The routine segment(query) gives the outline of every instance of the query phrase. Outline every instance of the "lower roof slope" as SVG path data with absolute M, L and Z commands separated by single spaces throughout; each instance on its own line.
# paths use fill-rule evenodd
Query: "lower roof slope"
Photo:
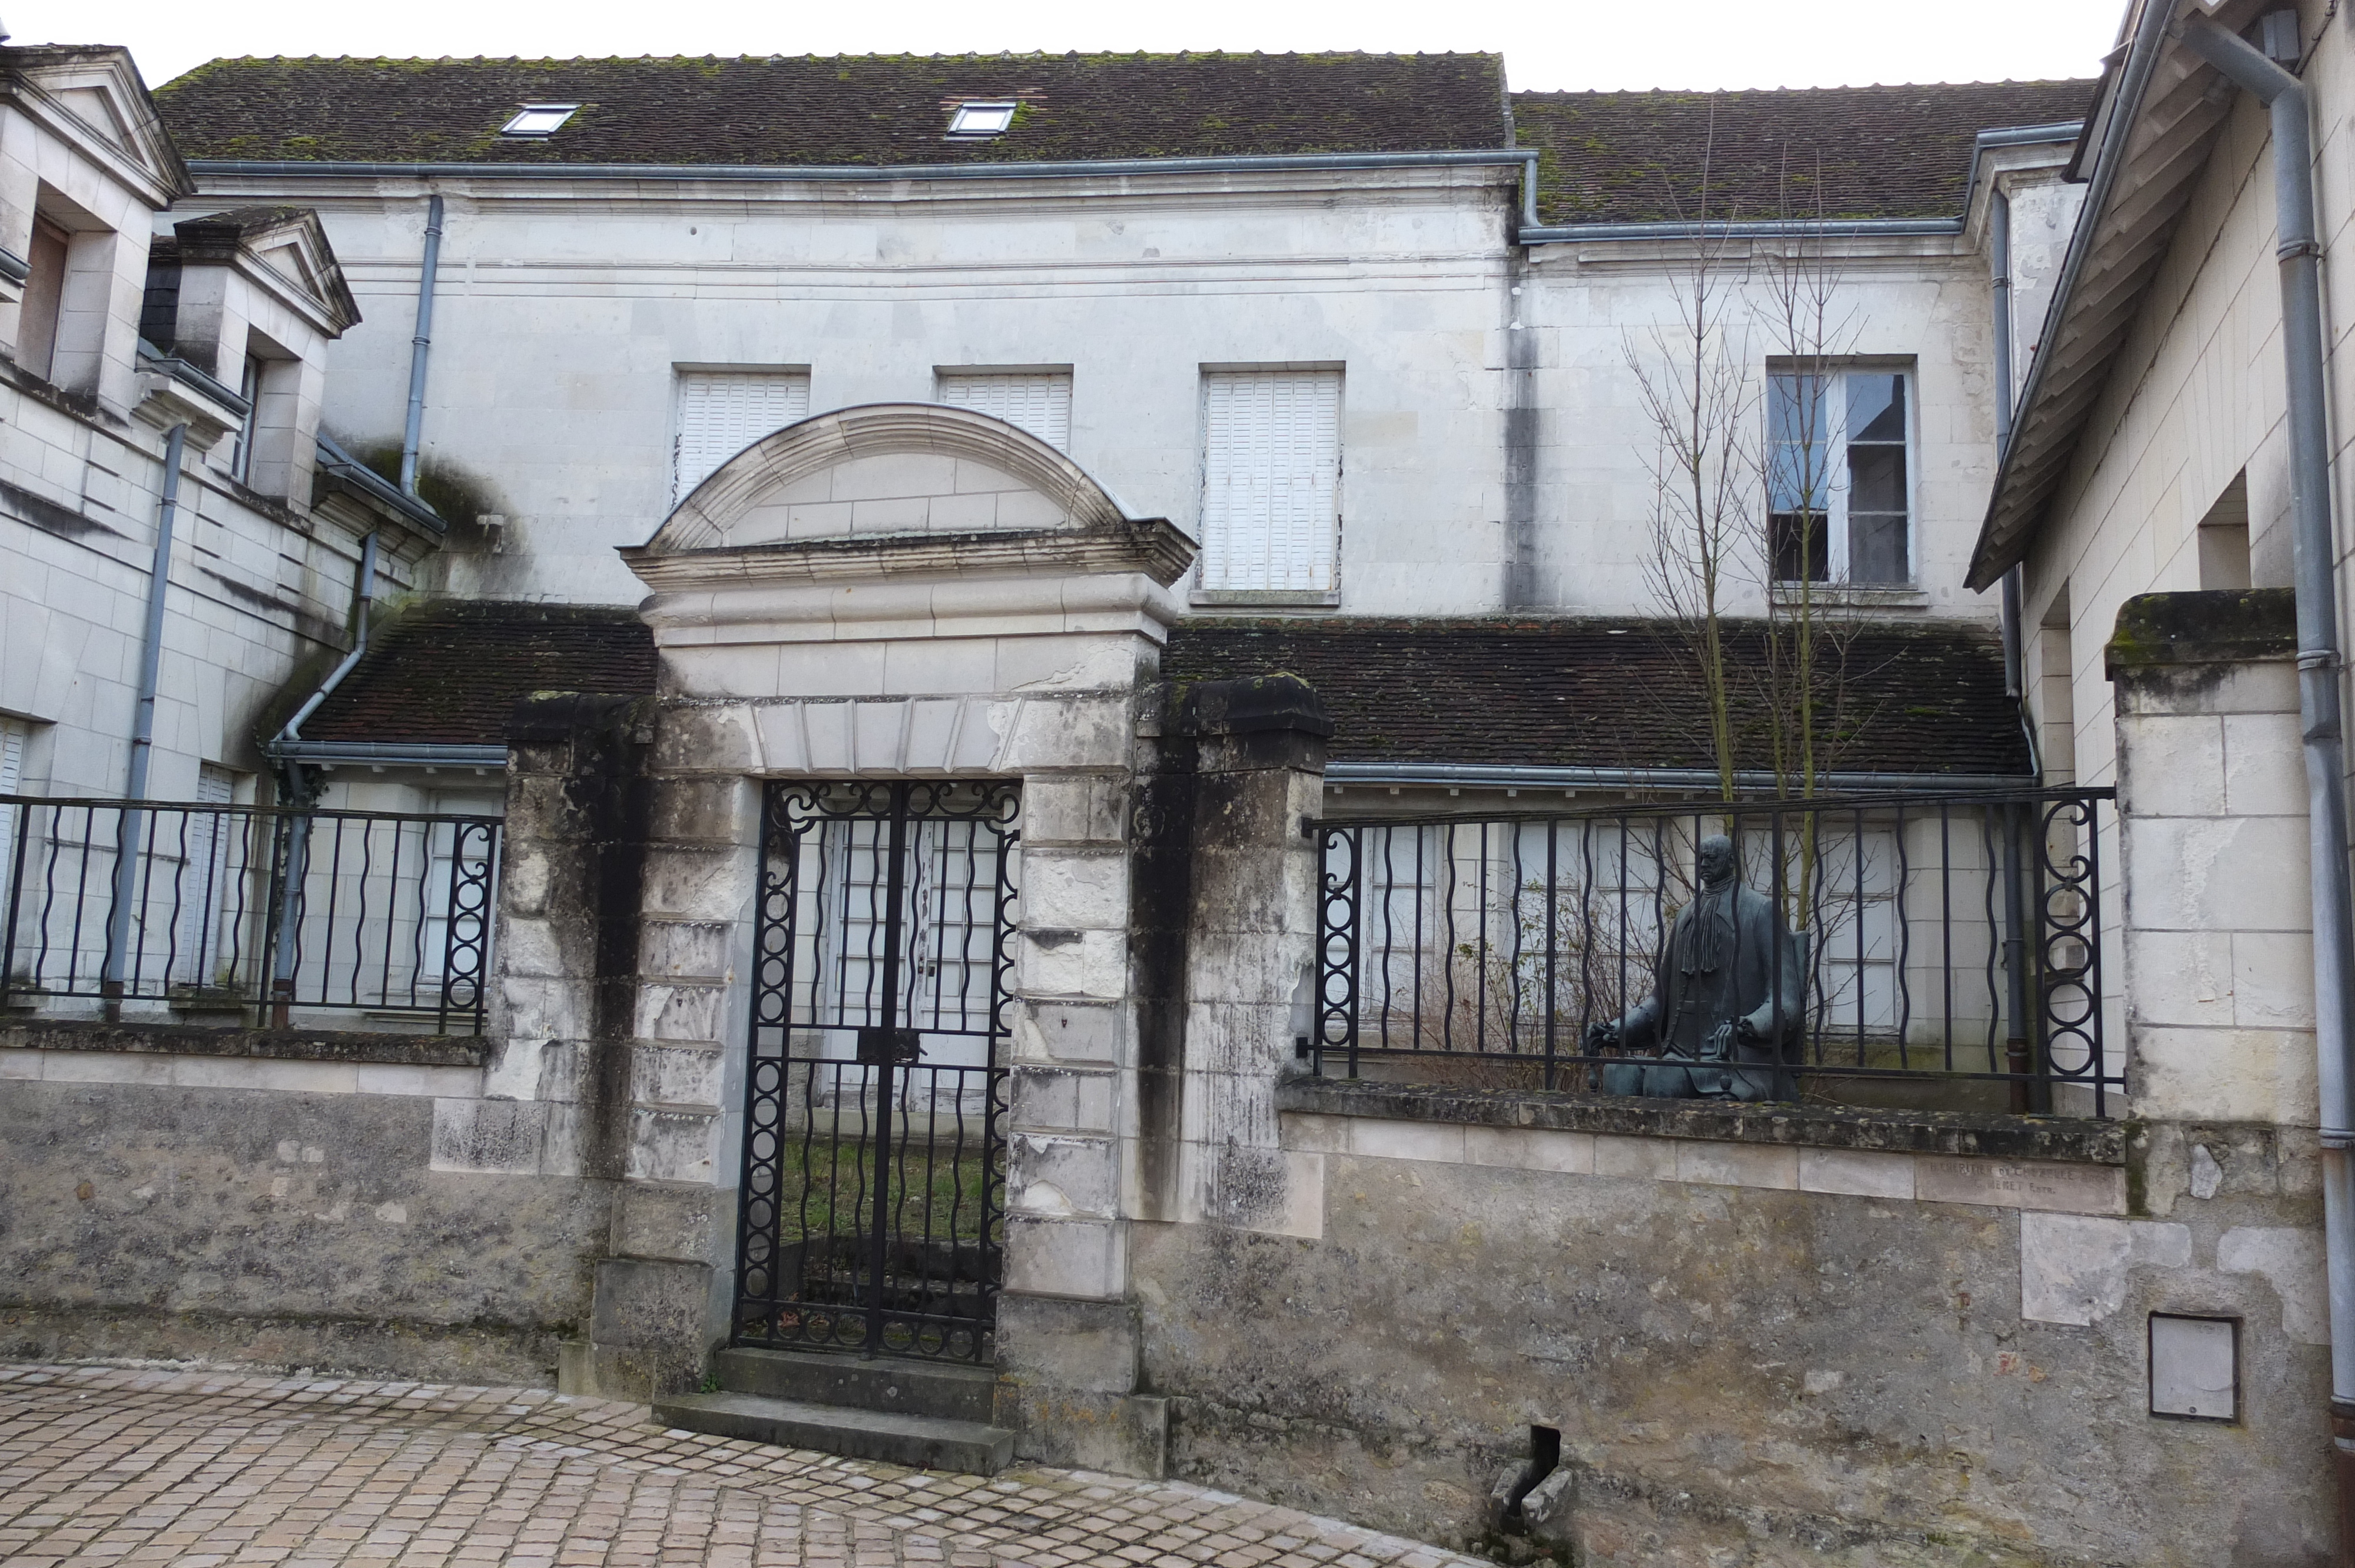
M 1492 765 L 1605 769 L 1710 769 L 1708 726 L 1689 653 L 1656 620 L 1511 618 L 1196 620 L 1172 631 L 1162 672 L 1180 682 L 1294 673 L 1319 691 L 1336 723 L 1329 753 L 1336 763 Z M 361 662 L 304 728 L 306 739 L 324 742 L 500 746 L 517 702 L 540 690 L 638 695 L 655 691 L 656 661 L 650 632 L 630 608 L 440 600 L 410 609 L 381 631 Z M 1990 776 L 2027 774 L 2030 763 L 2016 703 L 2005 694 L 2001 649 L 1993 633 L 1968 626 L 1866 627 L 1847 641 L 1837 665 L 1836 744 L 1827 766 L 1847 772 Z M 1738 672 L 1758 667 L 1764 626 L 1736 621 L 1727 627 L 1729 659 Z M 1745 685 L 1736 719 L 1746 746 L 1758 747 L 1764 710 Z
M 2097 83 L 2087 79 L 1716 92 L 1521 92 L 1511 95 L 1518 140 L 1540 150 L 1540 215 L 1546 224 L 1961 217 L 1975 140 L 1984 129 L 2074 122 L 2084 115 Z
M 1713 769 L 1710 727 L 1691 652 L 1655 620 L 1497 619 L 1192 620 L 1175 629 L 1163 661 L 1164 673 L 1177 680 L 1226 679 L 1281 672 L 1301 676 L 1318 691 L 1335 720 L 1331 761 L 1364 764 L 1458 764 L 1604 769 Z M 1970 626 L 1861 627 L 1826 670 L 1838 693 L 1828 768 L 1848 773 L 2026 775 L 2031 770 L 2017 704 L 2006 694 L 2001 648 L 1995 633 Z M 1763 664 L 1764 623 L 1728 623 L 1728 665 L 1737 672 L 1737 746 L 1743 768 L 1764 768 L 1764 707 L 1745 674 Z
M 304 739 L 316 742 L 503 746 L 509 717 L 520 698 L 549 690 L 630 695 L 652 694 L 656 678 L 652 633 L 629 608 L 485 601 L 434 601 L 403 613 L 375 635 L 368 654 L 304 726 Z

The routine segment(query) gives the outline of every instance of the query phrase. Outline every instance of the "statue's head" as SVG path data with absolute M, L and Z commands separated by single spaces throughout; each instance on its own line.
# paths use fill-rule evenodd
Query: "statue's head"
M 1712 835 L 1702 839 L 1698 848 L 1697 867 L 1702 886 L 1713 889 L 1724 885 L 1733 878 L 1736 865 L 1734 849 L 1731 839 L 1724 835 Z

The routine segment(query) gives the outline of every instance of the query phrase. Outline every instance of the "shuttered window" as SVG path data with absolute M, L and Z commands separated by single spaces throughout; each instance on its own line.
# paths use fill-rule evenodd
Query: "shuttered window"
M 1337 371 L 1207 372 L 1204 378 L 1204 487 L 1201 510 L 1202 587 L 1209 590 L 1330 592 L 1335 588 L 1337 544 L 1341 374 Z
M 1067 372 L 942 372 L 938 374 L 938 401 L 1004 419 L 1060 450 L 1068 450 L 1072 376 Z
M 232 978 L 223 971 L 224 950 L 233 948 L 233 938 L 224 927 L 224 914 L 230 902 L 231 849 L 243 822 L 233 817 L 191 812 L 177 820 L 159 818 L 159 823 L 169 823 L 167 852 L 183 852 L 174 899 L 180 915 L 174 946 L 172 980 L 180 985 L 229 984 Z M 235 775 L 211 765 L 200 766 L 196 799 L 197 805 L 226 808 L 235 801 Z
M 805 372 L 679 372 L 677 393 L 674 502 L 684 497 L 713 471 L 752 443 L 808 416 L 809 377 Z
M 22 790 L 24 753 L 27 734 L 27 726 L 19 721 L 0 718 L 0 796 L 16 794 Z M 0 804 L 0 927 L 5 927 L 7 892 L 13 873 L 15 841 L 21 807 Z

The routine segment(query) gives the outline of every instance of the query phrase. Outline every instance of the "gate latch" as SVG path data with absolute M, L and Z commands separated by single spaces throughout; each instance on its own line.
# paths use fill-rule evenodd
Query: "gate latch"
M 863 1065 L 892 1065 L 917 1062 L 921 1056 L 920 1032 L 911 1029 L 861 1027 L 857 1035 L 857 1061 Z

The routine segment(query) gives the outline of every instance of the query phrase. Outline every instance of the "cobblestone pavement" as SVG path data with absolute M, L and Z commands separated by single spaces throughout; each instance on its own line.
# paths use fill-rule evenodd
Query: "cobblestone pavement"
M 538 1568 L 703 1563 L 996 1568 L 1001 1564 L 1128 1563 L 1241 1568 L 1470 1568 L 1475 1559 L 1185 1484 L 1137 1482 L 1076 1471 L 1028 1468 L 988 1478 L 922 1472 L 656 1427 L 645 1406 L 519 1390 L 165 1370 L 0 1364 L 0 1562 L 12 1565 L 270 1564 L 276 1568 L 454 1568 L 496 1563 Z

